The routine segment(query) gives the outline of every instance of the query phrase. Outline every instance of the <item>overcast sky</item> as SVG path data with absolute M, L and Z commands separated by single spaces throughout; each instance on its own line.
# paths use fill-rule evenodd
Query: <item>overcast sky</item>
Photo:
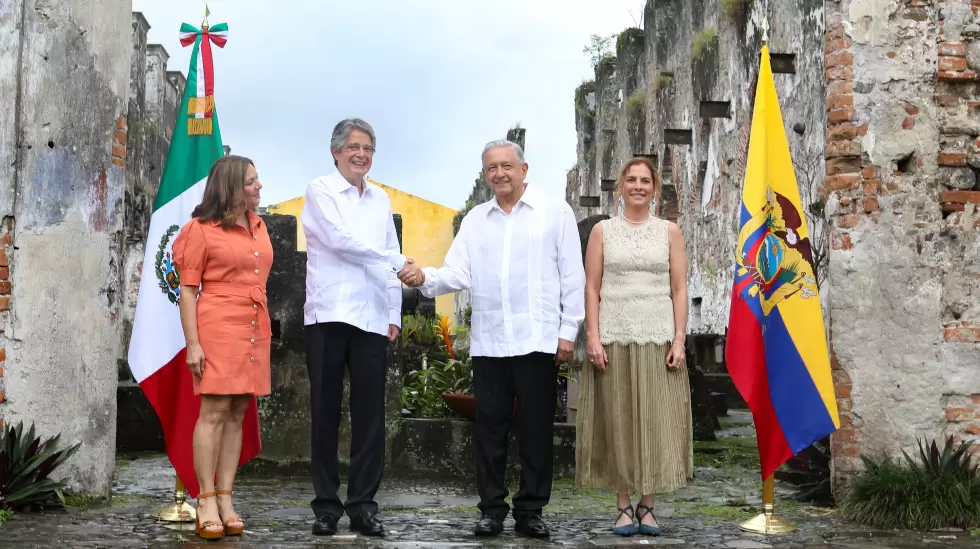
M 304 194 L 308 180 L 333 170 L 328 143 L 333 124 L 346 116 L 361 116 L 374 126 L 379 142 L 370 177 L 385 184 L 456 209 L 462 207 L 479 172 L 482 147 L 488 140 L 500 138 L 518 121 L 527 131 L 528 181 L 549 192 L 563 195 L 567 171 L 575 163 L 574 89 L 593 74 L 583 50 L 591 34 L 610 35 L 635 24 L 642 12 L 643 0 L 212 0 L 210 22 L 229 24 L 229 42 L 223 50 L 215 48 L 216 100 L 224 143 L 255 161 L 264 186 L 263 202 L 268 205 Z M 169 69 L 187 72 L 191 48 L 181 48 L 177 34 L 182 21 L 199 26 L 203 17 L 203 0 L 133 0 L 133 10 L 143 12 L 150 24 L 149 42 L 162 44 L 170 54 Z

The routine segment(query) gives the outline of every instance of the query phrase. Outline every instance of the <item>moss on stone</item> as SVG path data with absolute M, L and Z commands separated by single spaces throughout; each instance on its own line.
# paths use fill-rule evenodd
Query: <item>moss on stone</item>
M 615 71 L 618 65 L 618 59 L 615 55 L 609 54 L 602 58 L 599 62 L 596 69 L 596 79 L 605 78 L 610 77 Z
M 753 5 L 753 0 L 722 0 L 720 1 L 722 13 L 727 19 L 734 19 L 748 12 L 748 11 Z
M 77 508 L 86 509 L 104 506 L 109 503 L 106 497 L 99 495 L 84 493 L 75 493 L 69 492 L 64 494 L 64 502 L 66 506 Z
M 638 119 L 643 116 L 645 105 L 645 95 L 641 90 L 637 90 L 630 95 L 626 101 L 627 107 L 627 113 L 631 119 Z
M 707 27 L 695 34 L 692 44 L 692 57 L 695 59 L 700 59 L 704 54 L 708 47 L 715 43 L 717 40 L 717 30 L 713 27 Z
M 755 438 L 741 437 L 719 437 L 717 441 L 704 442 L 694 441 L 694 455 L 695 465 L 700 466 L 726 470 L 734 468 L 759 469 L 759 460 L 757 443 Z
M 709 504 L 697 505 L 681 511 L 675 511 L 675 514 L 682 515 L 689 515 L 705 517 L 711 517 L 731 519 L 749 519 L 753 514 L 754 510 L 745 502 L 733 502 L 724 504 Z
M 642 45 L 645 39 L 645 34 L 643 29 L 635 27 L 631 27 L 624 30 L 617 35 L 616 48 L 616 55 L 621 58 L 625 47 L 639 44 Z
M 586 112 L 592 110 L 587 108 L 587 98 L 588 94 L 595 92 L 596 86 L 595 80 L 590 80 L 582 83 L 575 91 L 575 106 L 577 111 L 582 112 Z

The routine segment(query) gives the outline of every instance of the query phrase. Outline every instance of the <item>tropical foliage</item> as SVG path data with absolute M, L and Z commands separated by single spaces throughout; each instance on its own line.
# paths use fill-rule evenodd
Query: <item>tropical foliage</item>
M 14 510 L 64 505 L 63 482 L 50 479 L 50 474 L 76 452 L 80 445 L 59 449 L 60 435 L 44 440 L 36 434 L 34 424 L 25 432 L 22 423 L 0 430 L 0 509 Z
M 948 437 L 941 451 L 935 441 L 929 444 L 919 440 L 919 452 L 915 459 L 904 452 L 904 462 L 890 459 L 878 460 L 862 456 L 866 469 L 847 490 L 841 509 L 842 515 L 847 519 L 881 528 L 892 528 L 926 530 L 948 527 L 968 529 L 980 526 L 980 479 L 977 465 L 971 459 L 970 442 L 954 447 L 953 439 Z

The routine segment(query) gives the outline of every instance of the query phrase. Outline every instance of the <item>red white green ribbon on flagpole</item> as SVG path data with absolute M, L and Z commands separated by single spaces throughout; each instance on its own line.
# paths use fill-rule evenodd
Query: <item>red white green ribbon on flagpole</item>
M 195 78 L 198 87 L 188 103 L 188 135 L 210 135 L 213 129 L 214 91 L 214 79 L 211 43 L 221 48 L 227 43 L 228 27 L 226 23 L 220 23 L 209 27 L 205 23 L 200 30 L 188 23 L 183 23 L 180 30 L 180 43 L 185 47 L 193 45 L 194 49 L 189 70 L 195 70 L 199 78 Z

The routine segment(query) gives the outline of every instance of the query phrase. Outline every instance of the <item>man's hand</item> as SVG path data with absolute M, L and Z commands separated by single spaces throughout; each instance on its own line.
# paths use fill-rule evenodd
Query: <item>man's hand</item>
M 396 341 L 400 333 L 400 328 L 394 324 L 390 324 L 388 331 L 388 340 L 393 343 Z
M 555 364 L 560 365 L 568 362 L 572 359 L 574 347 L 574 342 L 563 339 L 560 338 L 556 355 Z
M 416 287 L 421 286 L 425 279 L 425 275 L 421 268 L 412 259 L 408 259 L 404 267 L 398 274 L 399 280 L 410 287 Z

